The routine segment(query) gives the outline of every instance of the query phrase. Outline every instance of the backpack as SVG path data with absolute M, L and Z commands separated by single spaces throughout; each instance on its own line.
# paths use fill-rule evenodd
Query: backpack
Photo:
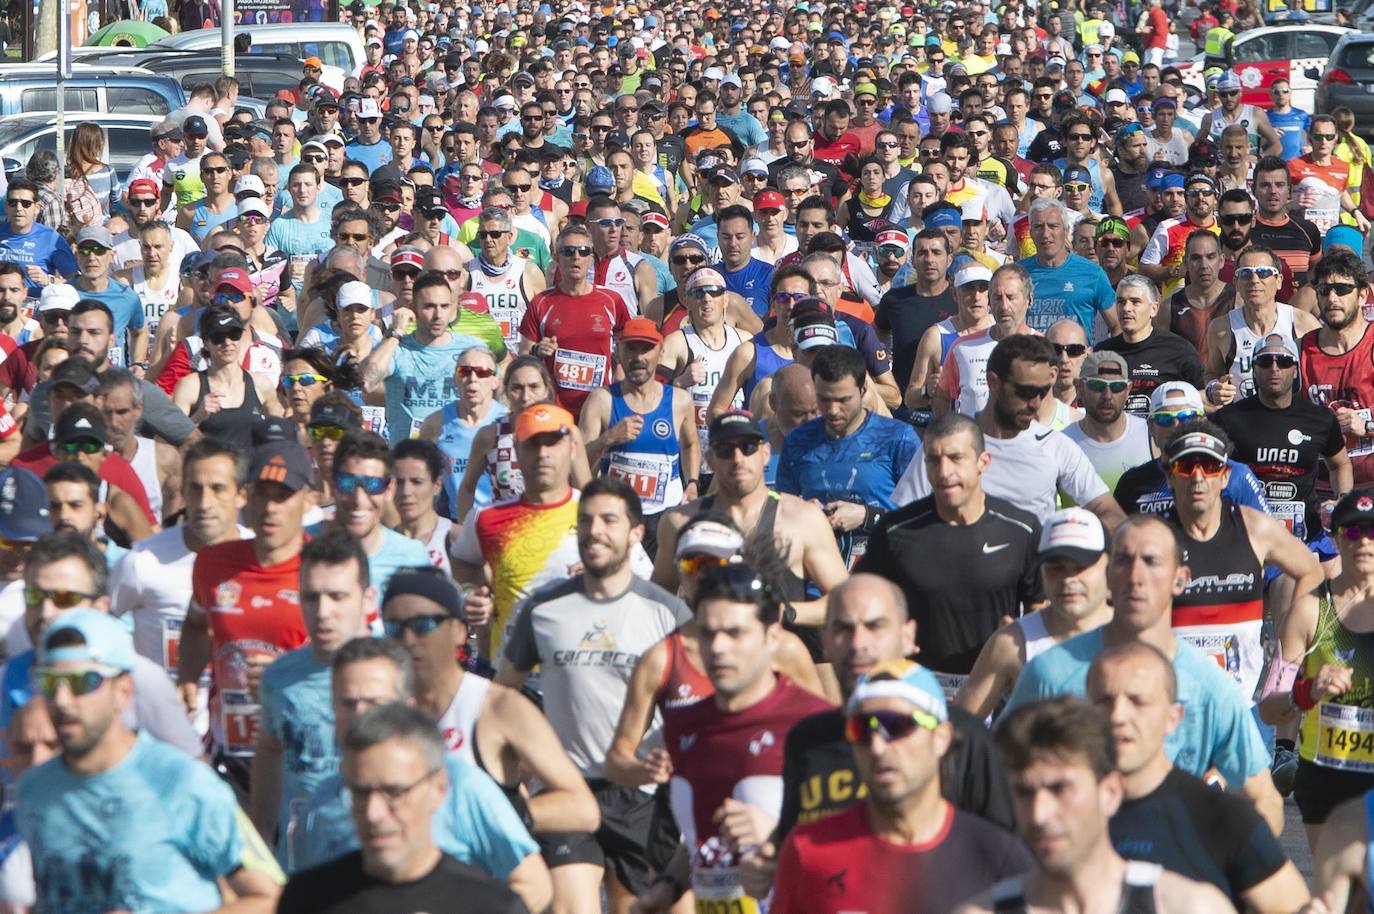
M 99 221 L 103 215 L 99 198 L 86 176 L 73 179 L 69 178 L 65 181 L 64 194 L 64 214 L 67 224 L 73 228 L 79 228 Z

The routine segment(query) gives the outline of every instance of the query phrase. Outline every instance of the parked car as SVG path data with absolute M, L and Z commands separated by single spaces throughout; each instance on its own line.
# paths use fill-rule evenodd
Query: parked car
M 121 115 L 164 115 L 183 106 L 187 98 L 181 86 L 175 79 L 136 67 L 93 64 L 74 64 L 72 77 L 64 83 L 64 102 L 66 111 L 102 113 Z M 35 64 L 0 65 L 0 116 L 16 115 L 37 112 L 55 112 L 57 104 L 54 64 Z
M 1327 113 L 1338 107 L 1347 107 L 1355 114 L 1356 131 L 1366 135 L 1374 135 L 1374 72 L 1374 34 L 1351 32 L 1340 39 L 1324 67 L 1311 69 L 1318 82 L 1314 102 L 1316 112 Z
M 236 33 L 246 32 L 252 37 L 251 54 L 285 54 L 301 60 L 314 56 L 319 57 L 323 65 L 322 81 L 336 89 L 341 89 L 343 80 L 365 61 L 364 47 L 357 31 L 347 24 L 334 22 L 299 22 L 301 23 L 253 24 L 236 26 Z M 163 37 L 149 44 L 148 49 L 210 49 L 220 47 L 221 33 L 219 29 L 200 29 Z
M 78 124 L 88 121 L 97 122 L 106 134 L 106 160 L 119 176 L 121 183 L 126 183 L 128 175 L 138 160 L 151 151 L 150 130 L 162 117 L 146 115 L 115 115 L 96 112 L 78 112 L 65 116 L 64 128 L 68 141 Z M 56 126 L 51 113 L 21 115 L 0 119 L 0 156 L 7 176 L 22 171 L 32 154 L 39 149 L 56 150 Z
M 1246 31 L 1237 36 L 1232 46 L 1233 69 L 1242 81 L 1242 103 L 1266 109 L 1273 106 L 1268 87 L 1276 78 L 1288 79 L 1292 92 L 1291 103 L 1294 108 L 1311 112 L 1316 81 L 1306 70 L 1324 65 L 1342 36 L 1356 30 L 1334 25 L 1311 23 L 1267 26 Z M 1185 81 L 1200 90 L 1204 88 L 1203 65 L 1204 55 L 1200 54 L 1180 67 Z
M 109 54 L 83 57 L 84 60 L 110 65 L 134 66 L 176 79 L 187 92 L 196 84 L 213 82 L 222 74 L 222 62 L 219 50 L 191 50 L 137 49 L 120 51 L 111 50 Z M 240 81 L 240 94 L 265 99 L 274 97 L 279 90 L 296 88 L 302 76 L 302 60 L 286 54 L 250 53 L 237 55 L 235 59 L 235 77 Z

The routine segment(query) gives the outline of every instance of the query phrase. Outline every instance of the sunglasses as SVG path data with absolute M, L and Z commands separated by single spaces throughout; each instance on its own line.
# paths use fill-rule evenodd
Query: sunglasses
M 423 271 L 413 268 L 409 269 L 401 268 L 391 270 L 392 279 L 403 280 L 408 279 L 413 280 Z
M 158 198 L 130 198 L 128 203 L 132 206 L 141 208 L 155 206 L 160 202 Z
M 455 617 L 448 615 L 435 614 L 429 615 L 417 616 L 402 620 L 385 620 L 382 624 L 387 637 L 399 640 L 402 634 L 408 631 L 418 638 L 426 637 L 438 629 L 441 625 Z
M 66 589 L 49 590 L 41 588 L 26 586 L 23 591 L 24 601 L 28 606 L 36 608 L 42 606 L 45 601 L 51 601 L 56 608 L 64 610 L 73 608 L 85 601 L 95 599 L 93 595 Z
M 1130 382 L 1126 380 L 1108 380 L 1100 378 L 1083 379 L 1086 389 L 1095 393 L 1109 392 L 1115 396 L 1124 393 L 1130 388 Z
M 1311 139 L 1329 142 L 1336 140 L 1336 134 L 1320 133 L 1313 133 L 1309 135 Z
M 1362 539 L 1374 539 L 1374 524 L 1349 524 L 1341 527 L 1340 530 L 1343 537 L 1348 541 L 1353 542 L 1357 542 Z
M 463 378 L 472 378 L 487 379 L 495 376 L 498 372 L 494 369 L 483 366 L 457 366 L 456 373 Z
M 304 373 L 302 374 L 291 374 L 282 376 L 282 382 L 284 386 L 289 387 L 299 386 L 306 387 L 311 387 L 317 384 L 323 384 L 328 383 L 328 379 L 317 374 L 311 373 Z
M 485 175 L 481 174 L 461 174 L 459 179 L 470 181 L 479 181 L 484 179 Z
M 339 441 L 344 437 L 346 430 L 342 427 L 330 425 L 316 425 L 308 427 L 308 433 L 312 439 L 316 441 L 328 439 L 328 440 Z
M 743 441 L 712 442 L 710 446 L 712 452 L 717 459 L 726 460 L 730 459 L 737 450 L 746 457 L 754 455 L 758 450 L 762 442 L 756 439 L 748 439 Z
M 340 184 L 350 187 L 354 187 L 369 183 L 369 179 L 362 177 L 346 177 L 344 178 L 340 178 Z
M 807 297 L 808 293 L 796 292 L 776 292 L 772 297 L 773 304 L 778 305 L 788 305 L 793 304 Z
M 389 213 L 397 213 L 401 208 L 401 204 L 389 202 L 387 203 L 375 202 L 374 200 L 373 206 L 377 209 Z
M 216 175 L 228 173 L 231 169 L 227 166 L 219 166 L 217 167 L 203 167 L 199 170 L 201 174 L 210 175 Z
M 245 295 L 241 291 L 215 293 L 212 299 L 212 303 L 218 305 L 229 305 L 241 303 L 245 300 Z
M 207 334 L 206 339 L 213 345 L 221 345 L 229 341 L 237 342 L 241 340 L 244 334 L 244 330 L 238 328 Z
M 1218 94 L 1222 97 L 1236 97 L 1240 95 L 1240 90 L 1226 90 L 1224 91 L 1219 91 Z
M 1091 184 L 1084 182 L 1069 182 L 1064 184 L 1064 190 L 1067 192 L 1074 192 L 1078 193 L 1087 192 L 1090 188 Z
M 1253 213 L 1243 213 L 1241 214 L 1223 214 L 1218 217 L 1219 222 L 1225 226 L 1248 225 L 1253 222 Z
M 528 193 L 532 186 L 531 182 L 523 184 L 502 184 L 505 189 L 514 193 Z
M 676 255 L 671 258 L 672 265 L 679 266 L 697 265 L 705 263 L 708 259 L 704 256 L 698 255 Z
M 899 143 L 895 141 L 881 141 L 875 144 L 877 147 L 890 149 L 899 147 Z
M 461 269 L 449 269 L 442 271 L 446 279 L 450 282 L 455 282 L 464 277 L 465 271 Z
M 68 442 L 58 445 L 58 450 L 65 454 L 72 456 L 80 453 L 91 455 L 99 453 L 103 451 L 105 447 L 103 443 L 92 440 L 82 440 L 84 441 Z
M 592 256 L 593 250 L 590 246 L 579 246 L 567 245 L 559 248 L 559 255 L 568 258 L 577 257 L 588 257 Z
M 625 224 L 625 219 L 618 217 L 612 218 L 609 217 L 591 220 L 591 223 L 601 228 L 620 227 Z
M 1097 239 L 1096 243 L 1107 247 L 1120 248 L 1125 248 L 1128 244 L 1127 240 L 1116 237 L 1103 237 Z
M 357 243 L 366 242 L 370 239 L 368 233 L 356 233 L 340 232 L 337 237 L 338 242 L 353 242 Z
M 1254 365 L 1268 369 L 1280 368 L 1284 370 L 1294 368 L 1297 364 L 1297 360 L 1291 356 L 1275 354 L 1264 354 L 1254 358 Z
M 1325 282 L 1319 283 L 1315 286 L 1316 295 L 1323 297 L 1333 293 L 1339 296 L 1345 296 L 1350 294 L 1358 288 L 1356 284 L 1347 282 Z
M 906 738 L 919 729 L 934 730 L 939 723 L 931 716 L 918 712 L 905 713 L 885 710 L 846 718 L 845 739 L 852 744 L 866 745 L 875 733 L 881 736 L 884 742 L 890 743 Z
M 30 199 L 6 198 L 6 205 L 21 208 L 28 208 L 36 205 L 36 200 Z
M 878 256 L 891 257 L 901 257 L 905 252 L 905 248 L 900 245 L 880 245 L 877 249 Z
M 369 495 L 374 496 L 380 495 L 385 492 L 389 482 L 389 477 L 374 476 L 352 473 L 336 473 L 334 478 L 336 490 L 345 495 L 352 494 L 361 488 Z
M 64 684 L 73 696 L 84 696 L 97 690 L 107 679 L 115 677 L 95 670 L 60 672 L 46 669 L 34 670 L 34 683 L 40 694 L 49 699 L 54 699 Z
M 103 254 L 110 250 L 110 249 L 98 244 L 92 243 L 84 243 L 77 246 L 77 252 L 82 255 L 87 256 L 98 256 Z
M 316 155 L 311 156 L 306 156 L 302 157 L 304 162 L 317 164 L 325 162 L 328 158 L 326 156 Z
M 1236 269 L 1234 275 L 1237 280 L 1268 279 L 1274 278 L 1280 275 L 1280 271 L 1272 266 L 1262 266 L 1258 267 L 1241 267 Z
M 35 546 L 33 541 L 14 540 L 0 535 L 0 551 L 20 553 L 28 553 Z
M 699 554 L 701 555 L 689 555 L 678 558 L 676 562 L 679 571 L 684 574 L 698 574 L 709 568 L 725 567 L 730 564 L 732 560 L 712 555 Z
M 1174 412 L 1156 412 L 1150 416 L 1150 421 L 1159 428 L 1166 428 L 1192 421 L 1202 417 L 1202 412 L 1194 409 L 1187 409 Z
M 1193 476 L 1200 470 L 1205 478 L 1215 478 L 1221 476 L 1227 469 L 1227 462 L 1203 455 L 1186 455 L 1170 462 L 1170 472 L 1175 476 L 1187 478 Z
M 1051 394 L 1052 385 L 1037 386 L 1033 385 L 1012 383 L 1011 386 L 1014 394 L 1017 398 L 1027 402 L 1043 399 Z
M 716 285 L 705 285 L 692 288 L 686 291 L 688 295 L 695 298 L 714 297 L 722 295 L 727 291 L 724 287 Z

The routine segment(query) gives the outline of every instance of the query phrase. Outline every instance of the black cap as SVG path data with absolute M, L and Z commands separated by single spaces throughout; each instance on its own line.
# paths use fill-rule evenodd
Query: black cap
M 258 482 L 269 482 L 280 483 L 295 492 L 315 484 L 315 472 L 306 450 L 294 441 L 271 441 L 253 448 L 251 459 L 249 477 L 250 484 Z
M 81 358 L 72 357 L 58 364 L 51 374 L 49 381 L 50 387 L 55 387 L 60 384 L 69 384 L 75 386 L 87 395 L 95 394 L 99 389 L 100 385 L 99 378 L 86 360 Z
M 251 443 L 255 447 L 274 441 L 296 441 L 296 428 L 293 422 L 288 418 L 279 416 L 262 416 L 257 419 L 251 430 Z
M 793 324 L 822 322 L 835 323 L 835 317 L 834 310 L 823 300 L 813 295 L 799 300 L 793 304 L 790 313 L 790 323 Z
M 1165 459 L 1170 462 L 1185 456 L 1194 454 L 1213 458 L 1225 462 L 1228 456 L 1226 444 L 1220 439 L 1203 431 L 1195 431 L 1181 436 L 1171 441 L 1165 449 Z
M 189 135 L 207 136 L 209 131 L 205 119 L 198 115 L 193 115 L 186 118 L 183 124 L 183 133 Z
M 341 405 L 323 400 L 318 400 L 312 407 L 307 427 L 324 426 L 332 426 L 347 429 L 354 429 L 359 427 L 356 416 Z
M 710 423 L 708 429 L 708 440 L 714 442 L 721 441 L 754 440 L 763 441 L 767 440 L 760 423 L 750 412 L 742 410 L 728 410 L 716 416 Z
M 245 325 L 236 313 L 227 311 L 213 314 L 207 311 L 203 315 L 199 323 L 200 336 L 204 337 L 214 333 L 237 329 L 241 331 L 245 329 Z
M 624 149 L 629 147 L 629 138 L 625 131 L 621 130 L 610 131 L 606 138 L 605 143 L 606 148 L 617 148 Z
M 53 531 L 49 514 L 49 498 L 43 481 L 32 472 L 24 468 L 8 467 L 0 471 L 0 535 L 10 540 L 32 542 Z
M 416 211 L 425 214 L 447 214 L 447 210 L 438 191 L 424 186 L 416 188 L 413 206 Z
M 1374 524 L 1374 490 L 1367 488 L 1350 491 L 1338 500 L 1332 511 L 1331 522 L 1333 529 L 1355 524 Z
M 84 408 L 80 410 L 67 410 L 58 419 L 53 426 L 50 439 L 54 444 L 60 445 L 76 441 L 91 440 L 105 444 L 107 439 L 105 422 L 98 416 L 87 415 Z

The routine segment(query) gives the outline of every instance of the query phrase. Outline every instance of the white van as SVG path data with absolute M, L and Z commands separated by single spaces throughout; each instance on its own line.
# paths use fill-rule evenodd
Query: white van
M 323 65 L 322 82 L 340 91 L 344 80 L 366 61 L 362 39 L 355 29 L 345 23 L 301 22 L 294 23 L 235 25 L 235 34 L 246 31 L 252 38 L 250 52 L 284 54 L 303 60 L 312 56 L 318 57 Z M 148 48 L 200 49 L 220 47 L 221 34 L 219 29 L 200 29 L 167 36 L 151 43 Z

